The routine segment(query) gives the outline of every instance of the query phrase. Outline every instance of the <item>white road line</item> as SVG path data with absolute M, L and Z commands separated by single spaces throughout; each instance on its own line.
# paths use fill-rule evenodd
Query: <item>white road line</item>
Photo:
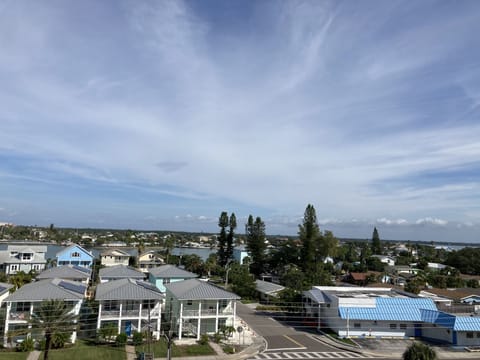
M 253 359 L 256 360 L 280 360 L 303 359 L 340 359 L 365 358 L 362 354 L 346 352 L 282 352 L 276 353 L 270 352 L 256 355 Z

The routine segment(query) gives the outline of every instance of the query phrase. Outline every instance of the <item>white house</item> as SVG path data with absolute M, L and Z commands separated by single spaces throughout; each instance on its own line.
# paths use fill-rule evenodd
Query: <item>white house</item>
M 233 257 L 238 263 L 243 264 L 245 258 L 249 256 L 245 246 L 242 245 L 242 246 L 235 247 L 233 250 Z
M 7 333 L 12 330 L 31 328 L 28 322 L 35 310 L 40 305 L 43 300 L 47 300 L 54 299 L 63 300 L 71 307 L 71 311 L 74 315 L 78 315 L 86 293 L 87 287 L 85 284 L 61 279 L 46 279 L 26 284 L 7 297 L 4 302 L 6 303 L 6 311 L 4 333 L 4 346 L 7 346 Z M 73 344 L 76 340 L 77 334 L 75 330 L 71 336 L 70 340 Z
M 123 265 L 128 266 L 129 264 L 130 254 L 124 251 L 116 249 L 110 249 L 103 251 L 100 255 L 101 263 L 102 265 L 107 267 L 119 265 Z
M 153 285 L 144 281 L 132 279 L 122 279 L 99 284 L 96 290 L 95 300 L 99 302 L 97 325 L 98 330 L 105 324 L 112 323 L 118 327 L 118 333 L 125 332 L 128 336 L 134 331 L 141 331 L 148 330 L 151 324 L 154 338 L 158 340 L 160 338 L 161 316 L 161 311 L 164 295 Z
M 0 309 L 2 306 L 2 304 L 4 300 L 8 297 L 10 289 L 14 286 L 11 284 L 0 282 Z
M 236 301 L 240 299 L 239 295 L 234 294 L 207 282 L 196 279 L 183 280 L 185 281 L 166 284 L 166 296 L 165 317 L 177 334 L 179 339 L 186 337 L 194 337 L 198 340 L 202 334 L 211 334 L 215 333 L 223 326 L 231 326 L 235 327 L 236 309 Z
M 20 271 L 27 273 L 31 271 L 41 272 L 45 268 L 46 264 L 45 254 L 48 246 L 19 246 L 11 245 L 5 250 L 0 252 L 0 271 L 4 272 L 8 275 L 15 274 Z
M 373 255 L 370 257 L 376 258 L 380 260 L 380 262 L 384 263 L 390 266 L 394 266 L 395 264 L 395 259 L 389 256 L 381 255 Z
M 138 261 L 138 265 L 139 269 L 143 272 L 147 272 L 152 268 L 158 267 L 159 266 L 163 264 L 164 262 L 163 258 L 154 251 L 152 250 L 143 253 L 139 255 Z

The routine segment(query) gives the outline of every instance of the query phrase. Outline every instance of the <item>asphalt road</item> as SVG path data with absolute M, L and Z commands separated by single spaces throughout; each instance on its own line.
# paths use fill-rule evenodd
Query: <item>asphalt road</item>
M 312 334 L 305 331 L 299 331 L 294 327 L 295 323 L 288 321 L 278 321 L 273 318 L 272 314 L 262 313 L 258 313 L 243 304 L 237 304 L 237 310 L 238 314 L 256 333 L 260 335 L 266 340 L 267 344 L 266 350 L 251 359 L 255 360 L 284 359 L 345 359 L 368 358 L 361 354 L 335 348 L 320 341 Z

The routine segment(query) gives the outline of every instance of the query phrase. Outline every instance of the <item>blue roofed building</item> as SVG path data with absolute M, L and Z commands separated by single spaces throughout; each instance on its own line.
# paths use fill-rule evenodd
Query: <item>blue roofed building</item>
M 305 312 L 316 320 L 318 329 L 329 328 L 340 336 L 349 337 L 362 337 L 366 336 L 379 337 L 405 337 L 422 336 L 422 329 L 423 325 L 422 310 L 437 311 L 436 305 L 433 300 L 419 297 L 408 293 L 388 288 L 342 287 L 315 287 L 303 293 Z
M 430 310 L 421 310 L 422 320 L 424 321 L 425 325 L 422 336 L 427 339 L 447 343 L 458 346 L 478 346 L 480 342 L 480 317 L 476 316 L 458 316 L 440 311 Z

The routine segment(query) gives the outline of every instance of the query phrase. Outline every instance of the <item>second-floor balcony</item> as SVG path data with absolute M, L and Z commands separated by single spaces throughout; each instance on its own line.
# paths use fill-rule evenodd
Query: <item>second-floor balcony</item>
M 196 310 L 183 310 L 183 317 L 199 317 L 199 313 L 201 317 L 206 316 L 206 317 L 211 316 L 216 316 L 218 310 L 214 309 L 201 309 L 200 313 L 198 309 Z M 233 313 L 233 309 L 227 308 L 222 308 L 224 309 L 219 309 L 218 314 L 219 316 L 232 315 Z
M 30 319 L 30 312 L 28 311 L 11 311 L 10 313 L 9 320 L 14 321 L 19 321 L 24 320 L 26 321 Z

